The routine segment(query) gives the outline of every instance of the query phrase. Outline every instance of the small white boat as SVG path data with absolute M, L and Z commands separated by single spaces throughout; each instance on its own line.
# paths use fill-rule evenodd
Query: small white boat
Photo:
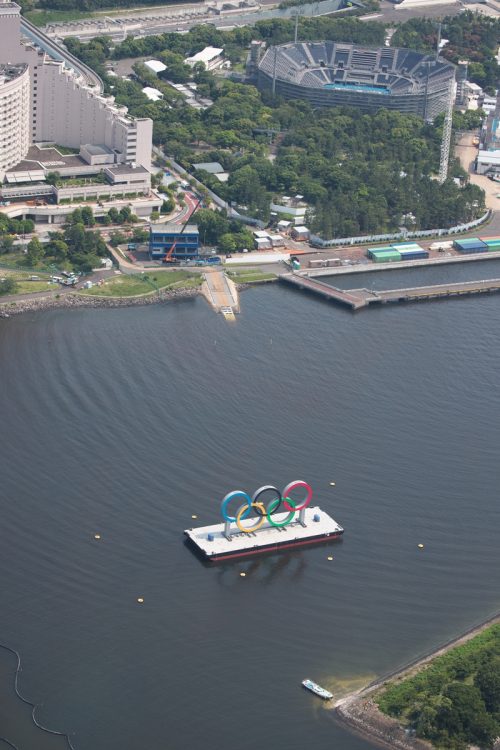
M 329 700 L 333 698 L 333 694 L 324 688 L 309 679 L 302 680 L 302 685 L 307 689 L 320 697 L 325 700 Z

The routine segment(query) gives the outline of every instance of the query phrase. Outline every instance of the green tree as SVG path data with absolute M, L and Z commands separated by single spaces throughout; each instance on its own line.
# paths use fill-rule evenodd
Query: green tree
M 42 244 L 38 238 L 34 237 L 28 244 L 27 249 L 27 258 L 31 266 L 35 266 L 43 258 L 44 254 L 44 249 Z
M 234 237 L 231 233 L 224 233 L 219 239 L 218 244 L 218 248 L 222 254 L 228 254 L 233 253 L 236 249 L 236 243 Z
M 17 290 L 17 285 L 15 281 L 12 277 L 6 277 L 0 281 L 0 295 L 14 294 Z
M 500 713 L 500 657 L 497 657 L 484 665 L 478 672 L 475 679 L 475 684 L 479 689 L 487 709 L 491 713 Z
M 0 254 L 5 254 L 13 251 L 14 247 L 14 236 L 7 234 L 0 236 Z
M 91 227 L 95 225 L 95 220 L 92 208 L 90 206 L 86 206 L 81 209 L 81 219 L 83 224 L 88 227 Z

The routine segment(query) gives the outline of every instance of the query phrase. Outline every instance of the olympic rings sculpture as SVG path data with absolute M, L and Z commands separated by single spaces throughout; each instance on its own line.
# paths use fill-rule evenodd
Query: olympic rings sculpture
M 309 484 L 301 480 L 295 480 L 287 485 L 281 493 L 275 486 L 267 485 L 259 488 L 251 497 L 245 492 L 241 490 L 236 490 L 228 493 L 223 499 L 221 505 L 221 516 L 228 523 L 235 522 L 239 530 L 244 533 L 251 533 L 260 529 L 266 520 L 272 526 L 277 528 L 284 527 L 292 522 L 296 513 L 308 507 L 312 499 L 313 491 Z M 305 497 L 300 505 L 289 496 L 297 488 L 305 489 Z M 239 499 L 245 502 L 239 507 L 234 516 L 228 515 L 228 507 L 231 502 Z M 289 513 L 282 521 L 276 521 L 272 516 L 278 512 L 282 504 Z M 256 515 L 256 520 L 252 525 L 248 526 L 243 525 L 242 521 L 248 517 L 253 510 Z M 268 502 L 267 507 L 262 497 L 266 494 L 272 493 L 273 497 Z

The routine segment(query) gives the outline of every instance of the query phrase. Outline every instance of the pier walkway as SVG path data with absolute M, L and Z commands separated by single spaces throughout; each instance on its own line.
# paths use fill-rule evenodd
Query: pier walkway
M 288 273 L 284 273 L 279 276 L 280 281 L 284 282 L 317 294 L 331 300 L 349 307 L 354 310 L 364 307 L 368 304 L 366 296 L 371 294 L 367 289 L 357 290 L 340 290 L 324 282 L 298 274 Z
M 434 285 L 390 290 L 376 291 L 365 289 L 340 290 L 321 281 L 296 274 L 289 273 L 280 275 L 280 280 L 319 295 L 355 310 L 377 304 L 393 303 L 431 300 L 476 294 L 500 292 L 500 279 L 491 279 Z
M 233 281 L 227 277 L 223 270 L 218 269 L 214 269 L 204 273 L 203 277 L 202 292 L 208 301 L 216 311 L 222 313 L 226 319 L 230 320 L 234 318 L 235 313 L 239 312 L 239 302 L 237 289 Z

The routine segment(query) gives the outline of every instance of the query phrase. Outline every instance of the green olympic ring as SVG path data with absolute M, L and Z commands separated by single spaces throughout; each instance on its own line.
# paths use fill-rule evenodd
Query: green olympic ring
M 272 513 L 281 502 L 281 498 L 277 498 L 270 503 L 267 510 L 267 519 L 270 524 L 275 527 L 283 527 L 287 525 L 292 522 L 295 516 L 296 503 L 288 497 L 282 498 L 288 505 L 293 507 L 283 522 L 277 522 L 272 519 Z

